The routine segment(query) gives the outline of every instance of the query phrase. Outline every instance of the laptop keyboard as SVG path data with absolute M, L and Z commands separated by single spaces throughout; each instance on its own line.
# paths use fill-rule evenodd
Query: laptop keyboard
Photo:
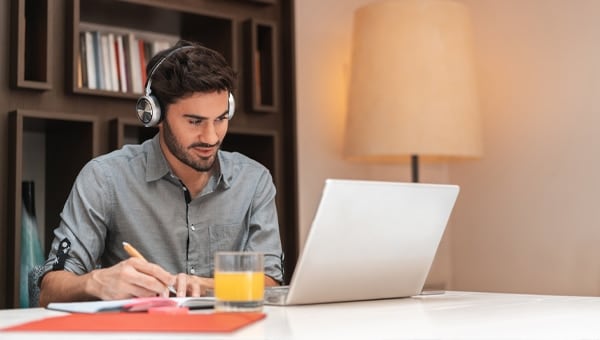
M 265 287 L 264 296 L 264 304 L 270 304 L 281 305 L 285 304 L 286 298 L 289 291 L 289 286 L 272 286 L 268 287 Z

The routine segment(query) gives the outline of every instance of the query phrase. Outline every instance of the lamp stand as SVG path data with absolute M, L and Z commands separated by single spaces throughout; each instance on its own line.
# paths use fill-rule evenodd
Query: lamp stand
M 414 183 L 418 183 L 419 181 L 419 156 L 417 155 L 411 155 L 411 166 L 412 182 Z

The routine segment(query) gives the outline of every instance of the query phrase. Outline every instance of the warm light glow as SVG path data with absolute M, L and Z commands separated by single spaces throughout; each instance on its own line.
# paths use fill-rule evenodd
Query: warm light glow
M 345 143 L 345 154 L 348 159 L 359 160 L 392 162 L 408 160 L 408 155 L 418 155 L 423 158 L 477 157 L 482 155 L 481 126 L 478 104 L 473 56 L 471 24 L 467 8 L 463 5 L 447 0 L 393 0 L 373 3 L 357 10 L 354 19 L 353 49 Z

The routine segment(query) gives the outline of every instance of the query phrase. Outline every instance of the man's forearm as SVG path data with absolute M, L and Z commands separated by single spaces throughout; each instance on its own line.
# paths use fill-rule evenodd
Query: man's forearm
M 88 282 L 90 277 L 90 273 L 82 275 L 77 275 L 67 271 L 53 271 L 46 274 L 41 281 L 40 301 L 39 302 L 40 306 L 45 307 L 51 302 L 78 301 L 82 301 L 95 299 L 96 298 L 88 293 Z

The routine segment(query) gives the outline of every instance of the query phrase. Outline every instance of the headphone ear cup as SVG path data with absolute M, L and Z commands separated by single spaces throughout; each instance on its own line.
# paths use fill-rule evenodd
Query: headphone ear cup
M 230 121 L 233 117 L 235 113 L 235 100 L 232 93 L 230 91 L 228 98 L 228 118 Z
M 162 115 L 160 105 L 158 102 L 157 98 L 151 95 L 145 95 L 140 97 L 137 101 L 136 105 L 136 109 L 139 120 L 147 127 L 152 127 L 157 125 L 161 120 Z

